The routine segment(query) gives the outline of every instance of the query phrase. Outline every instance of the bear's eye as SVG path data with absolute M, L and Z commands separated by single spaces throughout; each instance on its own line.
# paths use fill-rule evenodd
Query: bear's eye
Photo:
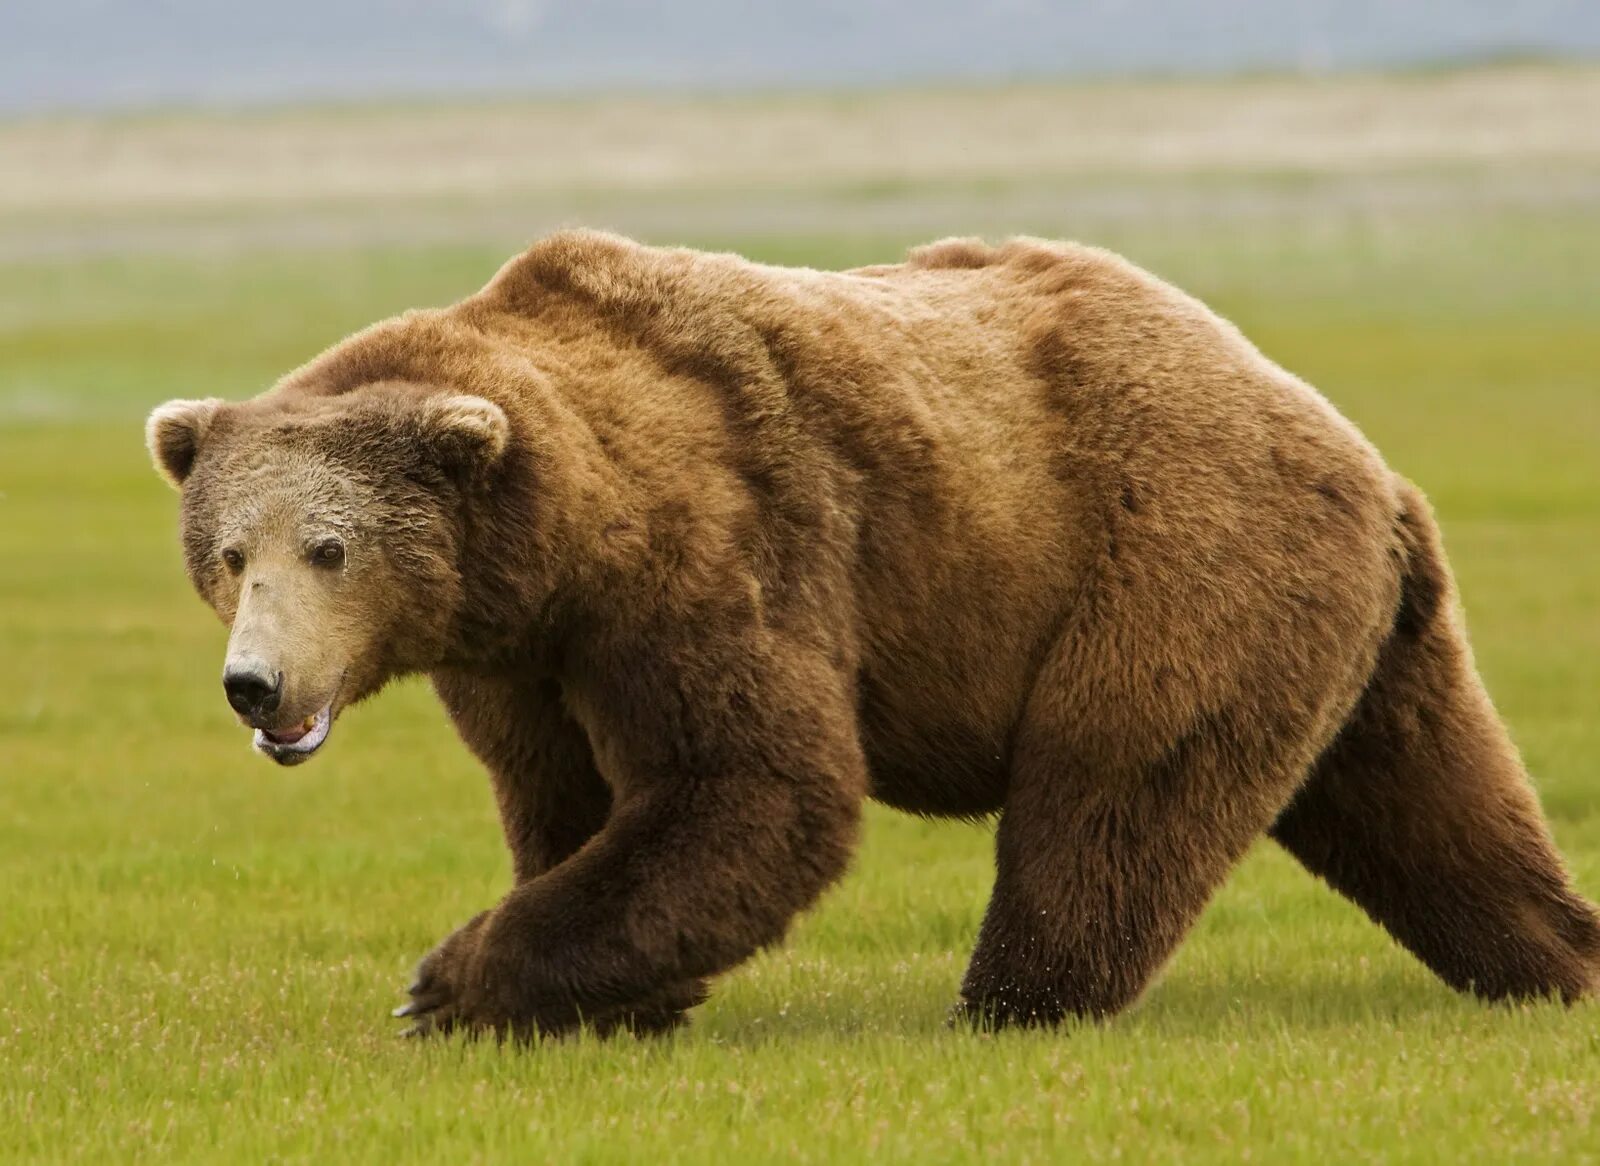
M 245 558 L 241 551 L 233 547 L 227 547 L 221 553 L 221 557 L 225 565 L 231 573 L 238 574 L 244 568 Z
M 310 558 L 313 564 L 325 567 L 336 567 L 342 565 L 345 559 L 345 546 L 340 540 L 330 538 L 322 541 L 313 548 Z

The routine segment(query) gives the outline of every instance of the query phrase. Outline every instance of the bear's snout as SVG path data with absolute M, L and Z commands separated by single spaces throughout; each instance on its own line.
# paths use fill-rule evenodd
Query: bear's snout
M 257 660 L 237 664 L 230 664 L 224 671 L 223 684 L 229 705 L 242 717 L 254 723 L 276 711 L 283 691 L 282 672 L 271 671 Z

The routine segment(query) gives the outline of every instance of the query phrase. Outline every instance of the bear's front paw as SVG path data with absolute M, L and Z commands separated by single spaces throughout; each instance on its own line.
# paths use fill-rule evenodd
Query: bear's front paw
M 408 991 L 410 1000 L 391 1014 L 398 1018 L 409 1018 L 413 1023 L 401 1034 L 411 1038 L 450 1031 L 460 1020 L 460 1008 L 467 975 L 476 955 L 480 937 L 490 912 L 480 913 L 445 939 L 420 962 Z
M 704 981 L 694 980 L 672 986 L 634 1004 L 585 1019 L 596 1036 L 607 1038 L 623 1033 L 642 1038 L 665 1036 L 687 1023 L 688 1011 L 704 1001 L 709 993 Z
M 556 1000 L 546 970 L 527 943 L 507 938 L 507 929 L 491 925 L 496 912 L 483 912 L 456 931 L 421 961 L 409 990 L 410 1001 L 393 1012 L 393 1016 L 413 1021 L 402 1036 L 417 1037 L 458 1033 L 524 1040 L 567 1033 L 579 1027 L 582 1018 L 574 1005 Z
M 644 993 L 626 1005 L 610 1004 L 587 1008 L 572 997 L 570 987 L 556 984 L 529 944 L 506 941 L 505 931 L 488 926 L 490 913 L 481 914 L 449 937 L 422 961 L 410 990 L 411 1000 L 393 1013 L 413 1022 L 403 1035 L 413 1037 L 458 1033 L 524 1040 L 572 1035 L 585 1027 L 601 1038 L 627 1033 L 639 1037 L 663 1035 L 682 1025 L 687 1011 L 706 999 L 706 986 L 701 980 L 687 981 Z

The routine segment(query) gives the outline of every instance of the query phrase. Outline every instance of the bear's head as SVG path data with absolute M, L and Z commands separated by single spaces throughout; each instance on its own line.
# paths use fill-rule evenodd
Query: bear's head
M 216 399 L 171 401 L 151 413 L 145 436 L 157 470 L 180 490 L 182 541 L 188 574 L 200 595 L 231 628 L 223 674 L 226 700 L 254 734 L 255 747 L 283 765 L 307 760 L 323 743 L 341 709 L 377 691 L 391 677 L 437 666 L 446 654 L 460 602 L 464 503 L 502 460 L 510 435 L 505 411 L 489 400 L 403 384 L 378 384 L 333 397 L 264 397 L 234 405 Z

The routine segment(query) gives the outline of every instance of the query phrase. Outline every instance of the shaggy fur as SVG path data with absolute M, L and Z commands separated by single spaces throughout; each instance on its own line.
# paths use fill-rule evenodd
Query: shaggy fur
M 961 994 L 967 1015 L 988 1025 L 1113 1014 L 1139 995 L 1252 840 L 1268 832 L 1454 985 L 1488 997 L 1583 996 L 1600 987 L 1600 921 L 1569 884 L 1520 763 L 1473 670 L 1428 506 L 1326 402 L 1197 302 L 1105 251 L 1029 240 L 937 242 L 896 265 L 824 274 L 573 231 L 548 238 L 507 264 L 482 292 L 446 310 L 412 312 L 351 337 L 250 403 L 173 405 L 152 420 L 152 452 L 183 491 L 185 547 L 199 591 L 232 620 L 242 597 L 298 586 L 301 599 L 254 648 L 272 657 L 295 717 L 327 698 L 335 712 L 402 671 L 427 671 L 464 740 L 493 776 L 517 885 L 423 961 L 408 1009 L 421 1028 L 560 1033 L 579 1023 L 656 1032 L 704 996 L 704 982 L 779 938 L 849 862 L 864 797 L 926 815 L 999 816 L 997 884 Z M 308 576 L 304 548 L 333 526 L 349 548 L 345 572 Z

